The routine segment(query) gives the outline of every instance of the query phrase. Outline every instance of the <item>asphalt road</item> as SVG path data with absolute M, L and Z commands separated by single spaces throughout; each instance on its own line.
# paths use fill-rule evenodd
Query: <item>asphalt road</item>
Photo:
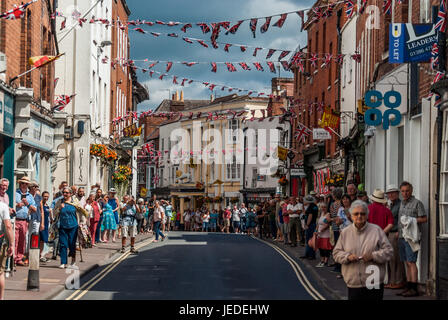
M 293 300 L 318 300 L 324 298 L 323 291 L 297 264 L 269 245 L 244 235 L 203 233 L 170 232 L 167 240 L 163 242 L 147 244 L 140 248 L 138 255 L 118 255 L 114 258 L 115 262 L 99 268 L 82 279 L 80 290 L 65 290 L 55 299 L 96 300 Z M 122 261 L 116 261 L 121 257 Z

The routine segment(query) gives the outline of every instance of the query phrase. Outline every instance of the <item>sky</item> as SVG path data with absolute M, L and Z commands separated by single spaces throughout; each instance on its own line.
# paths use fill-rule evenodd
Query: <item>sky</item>
M 150 99 L 140 104 L 137 111 L 143 112 L 157 107 L 164 99 L 168 99 L 176 91 L 184 90 L 184 98 L 194 100 L 209 99 L 212 92 L 201 83 L 193 83 L 182 88 L 180 84 L 183 78 L 193 79 L 216 84 L 270 93 L 271 79 L 279 75 L 270 72 L 266 63 L 267 50 L 259 51 L 257 57 L 253 57 L 254 48 L 249 48 L 244 53 L 237 47 L 231 47 L 228 53 L 224 51 L 224 44 L 217 49 L 212 48 L 209 41 L 209 48 L 204 48 L 198 43 L 190 44 L 182 40 L 182 36 L 210 41 L 211 33 L 204 34 L 195 24 L 201 22 L 208 23 L 230 21 L 232 26 L 240 20 L 257 17 L 264 17 L 312 7 L 315 0 L 224 0 L 173 0 L 155 1 L 127 0 L 131 13 L 130 20 L 162 21 L 166 22 L 170 21 L 190 23 L 194 26 L 184 33 L 180 30 L 182 26 L 141 26 L 145 31 L 165 33 L 158 37 L 130 30 L 131 52 L 131 60 L 205 62 L 191 67 L 175 63 L 168 74 L 177 76 L 179 85 L 174 85 L 172 77 L 162 80 L 157 79 L 160 75 L 154 74 L 152 79 L 148 73 L 137 72 L 139 81 L 149 89 Z M 260 29 L 266 19 L 259 19 L 255 39 L 249 27 L 249 21 L 244 22 L 235 35 L 226 35 L 222 30 L 217 41 L 221 42 L 268 48 L 280 49 L 293 51 L 306 45 L 306 33 L 300 31 L 301 19 L 297 14 L 290 14 L 281 29 L 272 26 L 280 17 L 273 17 L 268 32 L 261 34 Z M 230 73 L 225 65 L 219 63 L 217 73 L 211 72 L 210 62 L 249 62 L 252 71 L 243 71 L 240 66 L 235 64 L 237 72 Z M 161 62 L 151 70 L 163 73 L 166 71 L 166 62 Z M 228 90 L 222 91 L 220 86 L 213 92 L 217 97 L 232 94 Z M 265 70 L 264 72 L 257 71 L 251 63 L 260 62 Z M 149 68 L 150 62 L 137 61 L 136 66 Z M 293 77 L 292 72 L 286 72 L 281 68 L 280 77 Z M 278 61 L 279 52 L 276 52 L 269 61 Z M 178 34 L 179 38 L 168 37 L 169 32 Z M 284 59 L 289 60 L 291 54 Z

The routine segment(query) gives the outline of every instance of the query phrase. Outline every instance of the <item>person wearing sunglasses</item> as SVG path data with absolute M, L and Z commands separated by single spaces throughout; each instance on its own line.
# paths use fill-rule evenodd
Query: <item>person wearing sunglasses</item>
M 60 250 L 61 264 L 59 268 L 63 269 L 66 268 L 68 259 L 67 254 L 67 250 L 69 250 L 68 256 L 72 258 L 71 263 L 71 267 L 75 266 L 76 256 L 76 245 L 78 233 L 79 222 L 81 218 L 80 214 L 87 218 L 89 217 L 89 213 L 78 204 L 73 201 L 72 194 L 72 189 L 67 187 L 62 190 L 63 198 L 56 206 L 54 214 L 56 220 L 59 220 L 59 236 Z
M 353 221 L 353 224 L 347 227 L 342 231 L 339 239 L 333 251 L 333 256 L 336 262 L 341 264 L 343 277 L 348 289 L 348 300 L 370 300 L 379 301 L 383 299 L 385 274 L 387 262 L 393 257 L 393 249 L 384 231 L 377 225 L 368 222 L 369 209 L 366 203 L 357 199 L 352 203 L 349 211 Z

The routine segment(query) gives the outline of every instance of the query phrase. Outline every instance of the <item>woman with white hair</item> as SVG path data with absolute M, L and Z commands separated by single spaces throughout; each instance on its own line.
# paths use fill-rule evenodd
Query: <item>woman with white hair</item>
M 367 222 L 369 210 L 366 203 L 358 200 L 352 203 L 349 211 L 352 218 L 353 224 L 347 227 L 342 231 L 339 239 L 333 251 L 333 255 L 336 262 L 341 264 L 343 277 L 348 289 L 348 300 L 376 300 L 378 301 L 383 299 L 386 264 L 393 256 L 393 249 L 385 233 L 379 226 Z

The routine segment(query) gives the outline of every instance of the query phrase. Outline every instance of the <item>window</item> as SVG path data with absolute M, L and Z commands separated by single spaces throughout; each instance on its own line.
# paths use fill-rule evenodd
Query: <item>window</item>
M 232 163 L 227 164 L 227 180 L 239 180 L 241 175 L 240 173 L 241 169 L 241 164 L 237 163 L 236 156 L 233 156 L 232 161 Z
M 229 120 L 228 123 L 228 129 L 232 131 L 229 131 L 228 142 L 230 144 L 236 144 L 239 139 L 239 132 L 238 134 L 239 126 L 239 120 Z
M 256 188 L 257 186 L 258 170 L 258 168 L 253 168 L 252 183 L 252 188 Z
M 426 23 L 431 22 L 431 9 L 430 0 L 420 0 L 420 23 Z
M 254 145 L 252 147 L 252 157 L 256 157 L 257 155 L 258 138 L 258 132 L 259 131 L 255 130 L 255 138 Z

